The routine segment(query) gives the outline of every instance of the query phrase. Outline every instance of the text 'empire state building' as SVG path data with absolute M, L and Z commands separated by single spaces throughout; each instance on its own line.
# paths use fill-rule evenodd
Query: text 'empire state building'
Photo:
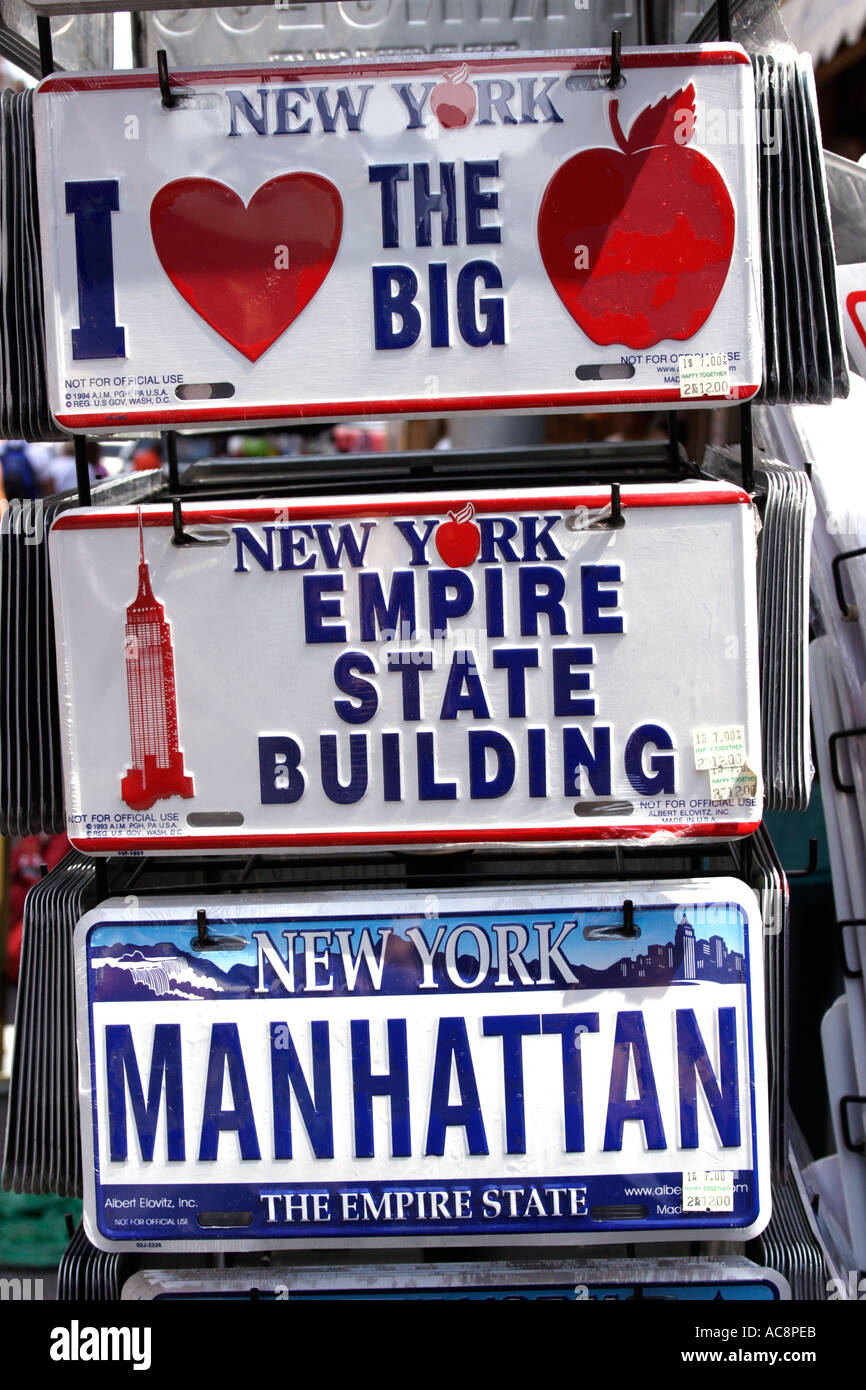
M 194 795 L 193 778 L 184 771 L 183 754 L 178 745 L 178 723 L 173 651 L 170 626 L 165 617 L 164 605 L 154 596 L 144 551 L 142 518 L 139 512 L 140 559 L 138 593 L 127 609 L 125 645 L 131 749 L 131 765 L 122 780 L 121 795 L 126 804 L 137 810 L 146 810 L 157 800 L 176 795 L 189 798 Z

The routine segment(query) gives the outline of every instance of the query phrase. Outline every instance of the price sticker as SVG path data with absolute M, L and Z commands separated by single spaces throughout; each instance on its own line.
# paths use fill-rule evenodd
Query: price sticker
M 708 1211 L 716 1213 L 732 1212 L 734 1208 L 733 1170 L 683 1171 L 682 1198 L 683 1212 L 701 1212 Z
M 705 727 L 693 730 L 693 746 L 696 770 L 712 772 L 719 770 L 735 770 L 744 766 L 746 762 L 745 726 L 741 724 L 727 726 Z
M 684 354 L 680 356 L 677 363 L 680 393 L 683 398 L 690 398 L 708 396 L 729 396 L 731 387 L 728 357 L 725 352 Z
M 712 803 L 728 802 L 736 798 L 755 798 L 757 791 L 757 776 L 747 765 L 735 768 L 717 769 L 710 772 L 710 799 Z

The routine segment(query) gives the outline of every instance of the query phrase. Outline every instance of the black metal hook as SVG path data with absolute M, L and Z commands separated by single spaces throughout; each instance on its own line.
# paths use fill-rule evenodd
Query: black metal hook
M 866 1154 L 866 1140 L 854 1140 L 851 1133 L 848 1115 L 848 1106 L 853 1103 L 866 1105 L 866 1096 L 849 1094 L 844 1096 L 840 1100 L 840 1113 L 843 1141 L 847 1149 L 853 1153 Z
M 728 0 L 717 0 L 716 10 L 718 34 L 719 41 L 724 42 L 730 42 L 732 36 L 730 10 Z
M 866 919 L 840 919 L 836 924 L 840 931 L 840 941 L 841 963 L 843 975 L 850 980 L 864 978 L 862 969 L 853 969 L 849 966 L 845 942 L 844 929 L 849 927 L 866 926 Z
M 755 466 L 752 409 L 750 400 L 740 404 L 740 453 L 742 486 L 744 491 L 751 496 L 755 491 Z
M 183 526 L 182 505 L 180 499 L 176 497 L 172 499 L 173 527 L 172 543 L 176 546 L 183 546 L 197 543 L 195 538 L 185 532 Z
M 637 939 L 641 934 L 640 929 L 634 921 L 634 901 L 626 898 L 623 902 L 623 917 L 622 924 L 611 925 L 585 926 L 583 934 L 585 939 L 589 940 L 630 939 Z
M 833 783 L 837 790 L 844 793 L 852 794 L 856 792 L 856 785 L 843 782 L 839 771 L 837 750 L 840 742 L 849 738 L 866 735 L 866 727 L 858 727 L 852 729 L 839 731 L 830 735 L 828 742 L 831 775 Z
M 157 61 L 157 68 L 159 85 L 163 107 L 167 109 L 175 109 L 178 104 L 178 98 L 172 93 L 168 71 L 167 54 L 165 50 L 158 50 L 156 55 Z
M 196 914 L 197 926 L 197 932 L 191 943 L 193 949 L 197 951 L 220 950 L 235 950 L 244 949 L 247 943 L 244 938 L 238 936 L 222 935 L 211 935 L 208 925 L 206 909 L 198 909 Z
M 172 523 L 173 529 L 172 544 L 176 546 L 203 545 L 223 545 L 228 543 L 230 537 L 228 531 L 215 531 L 208 535 L 195 535 L 184 530 L 181 498 L 175 497 L 172 500 Z
M 808 859 L 806 868 L 794 869 L 786 869 L 785 874 L 788 879 L 810 876 L 816 871 L 818 864 L 818 840 L 814 837 L 810 837 L 809 842 Z
M 837 601 L 844 620 L 849 621 L 856 621 L 859 616 L 856 606 L 847 602 L 842 584 L 841 573 L 841 566 L 847 560 L 866 555 L 866 546 L 837 554 L 834 558 L 831 567 Z
M 611 483 L 611 493 L 610 506 L 588 525 L 586 529 L 622 529 L 625 524 L 621 503 L 621 489 L 619 483 Z
M 611 33 L 611 64 L 610 73 L 606 85 L 611 90 L 619 88 L 622 82 L 621 53 L 621 31 L 614 29 Z
M 177 436 L 175 430 L 162 431 L 162 451 L 167 465 L 170 493 L 180 492 L 178 453 L 177 448 Z

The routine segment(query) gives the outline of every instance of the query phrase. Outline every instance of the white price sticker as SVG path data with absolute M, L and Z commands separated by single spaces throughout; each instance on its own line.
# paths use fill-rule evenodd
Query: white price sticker
M 719 770 L 737 770 L 746 764 L 746 742 L 744 724 L 713 727 L 703 727 L 693 731 L 693 746 L 696 770 L 712 772 Z
M 734 1208 L 733 1170 L 692 1170 L 683 1172 L 682 1197 L 682 1207 L 684 1212 L 732 1212 Z
M 718 769 L 710 772 L 710 799 L 712 803 L 728 802 L 736 798 L 755 798 L 757 791 L 757 776 L 747 765 L 732 769 Z
M 729 396 L 731 388 L 729 362 L 725 352 L 682 354 L 677 361 L 680 394 L 684 398 L 690 398 L 708 396 L 725 397 Z

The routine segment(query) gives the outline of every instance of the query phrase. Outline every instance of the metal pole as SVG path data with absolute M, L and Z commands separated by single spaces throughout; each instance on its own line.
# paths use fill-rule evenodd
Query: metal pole
M 55 71 L 50 23 L 50 17 L 42 15 L 37 15 L 37 29 L 41 74 L 44 77 Z
M 76 475 L 79 503 L 82 507 L 92 505 L 89 469 L 87 455 L 87 435 L 74 435 L 74 444 Z

